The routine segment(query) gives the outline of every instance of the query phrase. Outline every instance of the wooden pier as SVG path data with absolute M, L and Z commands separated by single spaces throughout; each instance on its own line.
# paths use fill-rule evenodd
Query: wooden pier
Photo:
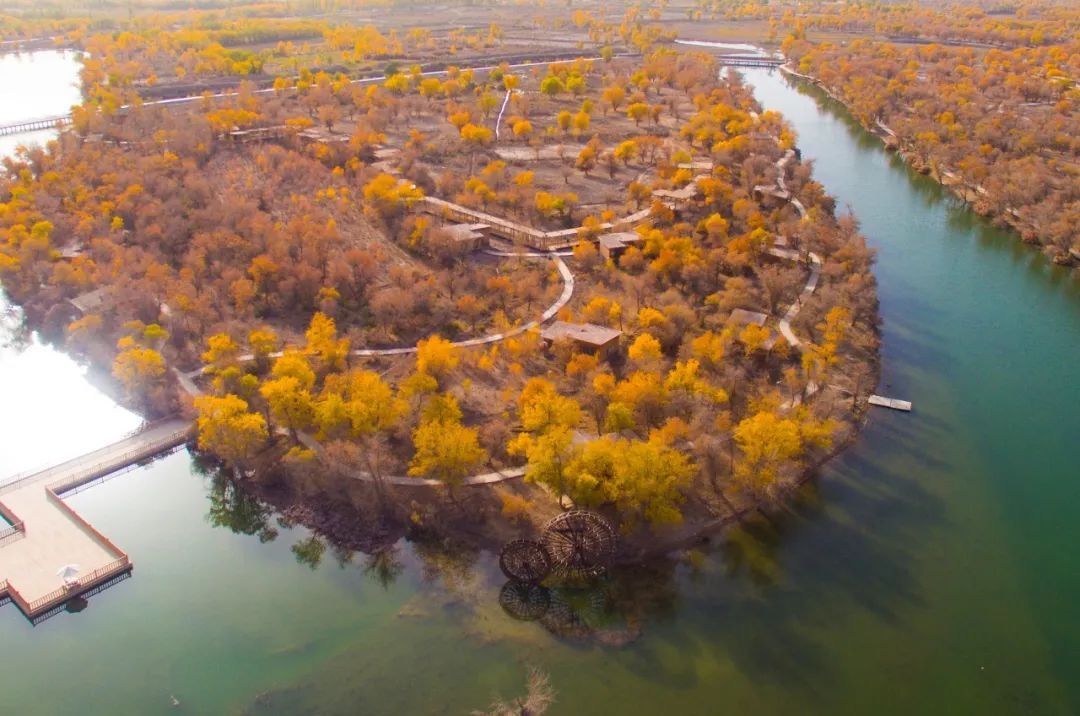
M 899 411 L 910 412 L 912 409 L 912 402 L 885 397 L 877 395 L 870 395 L 868 399 L 868 403 L 875 406 L 884 407 Z
M 133 568 L 130 557 L 64 502 L 62 495 L 101 478 L 140 463 L 186 442 L 193 426 L 189 420 L 171 419 L 154 424 L 114 444 L 80 457 L 0 486 L 0 514 L 11 526 L 0 530 L 0 604 L 7 598 L 14 602 L 26 616 L 35 622 L 71 599 L 118 579 Z M 66 565 L 79 565 L 77 576 L 66 581 L 59 574 Z
M 765 56 L 745 55 L 720 55 L 716 57 L 720 64 L 724 66 L 736 67 L 759 68 L 777 68 L 785 64 L 786 59 Z
M 33 119 L 4 125 L 0 125 L 0 136 L 14 135 L 34 131 L 48 130 L 65 125 L 71 121 L 71 114 Z

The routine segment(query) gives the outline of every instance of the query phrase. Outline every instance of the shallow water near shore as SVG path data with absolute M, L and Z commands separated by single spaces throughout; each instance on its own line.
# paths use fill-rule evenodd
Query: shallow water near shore
M 499 605 L 501 582 L 493 556 L 405 544 L 377 559 L 322 546 L 304 528 L 293 526 L 198 469 L 185 450 L 72 496 L 71 505 L 130 554 L 136 566 L 134 576 L 91 598 L 86 609 L 31 626 L 11 604 L 0 608 L 0 714 L 260 714 L 461 714 L 521 691 L 526 662 L 547 670 L 558 696 L 550 714 L 606 713 L 905 714 L 911 713 L 1070 714 L 1080 710 L 1079 565 L 1075 436 L 1080 420 L 1080 281 L 954 204 L 935 184 L 910 172 L 832 103 L 763 69 L 745 73 L 766 108 L 783 111 L 799 133 L 799 145 L 828 191 L 853 210 L 876 249 L 884 340 L 881 394 L 914 401 L 913 414 L 876 411 L 854 446 L 827 466 L 789 515 L 733 533 L 694 559 L 622 573 L 592 591 L 547 594 L 547 613 L 537 621 L 513 621 Z M 55 461 L 53 452 L 92 428 L 100 441 L 120 436 L 138 422 L 98 393 L 75 397 L 82 369 L 43 345 L 23 353 L 9 320 L 0 329 L 3 458 L 0 475 Z M 37 393 L 57 412 L 23 407 Z M 69 414 L 71 423 L 59 428 L 56 413 Z

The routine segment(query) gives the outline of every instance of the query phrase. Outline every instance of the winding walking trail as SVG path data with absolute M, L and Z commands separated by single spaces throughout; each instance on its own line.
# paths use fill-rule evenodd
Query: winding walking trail
M 784 154 L 775 164 L 778 170 L 778 174 L 775 186 L 763 185 L 758 185 L 753 188 L 754 191 L 767 195 L 773 196 L 790 203 L 796 210 L 801 218 L 805 219 L 807 215 L 805 207 L 802 203 L 787 187 L 785 174 L 787 164 L 797 155 L 793 149 L 788 149 Z
M 457 347 L 470 347 L 495 343 L 524 333 L 535 328 L 553 318 L 572 298 L 575 286 L 574 276 L 563 259 L 571 252 L 515 252 L 486 249 L 485 253 L 495 256 L 511 258 L 547 259 L 553 261 L 563 281 L 563 289 L 559 297 L 536 319 L 507 331 L 451 343 Z M 525 468 L 513 468 L 468 476 L 462 481 L 465 486 L 489 485 L 522 477 L 525 472 Z M 382 482 L 397 486 L 420 487 L 437 487 L 446 484 L 435 479 L 391 475 L 382 477 Z M 417 352 L 416 345 L 384 349 L 356 349 L 349 352 L 350 356 L 367 357 L 406 355 Z M 175 372 L 179 384 L 183 390 L 193 397 L 201 395 L 202 391 L 195 382 L 196 377 L 206 372 L 208 365 L 187 373 Z M 298 432 L 296 437 L 306 447 L 319 455 L 325 454 L 321 443 L 308 433 Z M 377 480 L 368 472 L 359 472 L 349 475 L 354 479 L 369 482 Z M 254 360 L 254 354 L 244 354 L 237 359 L 241 362 L 250 362 Z M 284 351 L 269 354 L 273 358 L 280 357 Z
M 778 322 L 779 331 L 792 347 L 801 349 L 803 342 L 795 335 L 790 322 L 795 319 L 801 310 L 803 301 L 815 291 L 819 280 L 823 264 L 821 257 L 817 253 L 807 251 L 806 256 L 810 263 L 810 274 L 805 285 L 798 296 Z M 801 219 L 805 220 L 808 215 L 804 205 L 786 185 L 786 165 L 797 155 L 793 149 L 788 149 L 775 164 L 778 173 L 775 185 L 758 185 L 752 188 L 754 192 L 779 198 L 789 203 L 795 208 Z M 799 251 L 773 246 L 766 252 L 775 258 L 793 262 L 797 264 L 804 262 L 804 257 Z M 695 162 L 678 165 L 682 168 L 703 169 L 712 167 L 712 162 Z M 778 339 L 774 336 L 765 345 L 771 349 Z
M 575 286 L 574 276 L 563 259 L 566 253 L 552 252 L 509 252 L 485 251 L 491 255 L 503 257 L 536 258 L 548 259 L 554 262 L 563 282 L 563 289 L 559 297 L 536 319 L 503 332 L 494 333 L 471 339 L 451 342 L 454 347 L 471 347 L 496 343 L 529 331 L 554 317 L 572 298 Z M 379 349 L 356 349 L 349 351 L 349 356 L 364 357 L 373 357 L 406 355 L 415 353 L 417 349 L 416 345 Z M 181 387 L 190 394 L 202 394 L 193 382 L 194 378 L 205 373 L 210 366 L 204 366 L 186 373 L 177 373 L 182 376 Z M 242 363 L 254 362 L 255 355 L 250 353 L 239 356 L 236 360 Z M 269 353 L 269 358 L 278 358 L 284 355 L 284 351 Z
M 495 136 L 497 140 L 501 138 L 501 132 L 502 120 L 509 101 L 514 91 L 508 89 L 501 107 L 495 122 Z
M 536 251 L 505 251 L 489 248 L 484 251 L 489 255 L 506 258 L 553 260 L 563 282 L 563 289 L 559 296 L 538 318 L 505 331 L 453 342 L 456 347 L 472 347 L 497 343 L 534 329 L 555 317 L 572 299 L 575 287 L 575 277 L 563 259 L 573 252 L 552 250 Z M 798 297 L 779 320 L 779 331 L 794 348 L 801 348 L 802 344 L 790 325 L 801 309 L 803 300 L 815 291 L 820 275 L 823 261 L 815 252 L 807 252 L 811 264 L 810 275 Z M 796 154 L 789 149 L 776 164 L 779 171 L 776 188 L 760 187 L 773 195 L 781 196 L 795 206 L 802 218 L 806 218 L 805 209 L 787 188 L 784 176 L 786 165 Z M 524 467 L 475 475 L 467 478 L 463 482 L 468 486 L 493 484 L 506 480 L 520 478 L 524 473 Z M 409 355 L 417 351 L 416 345 L 389 348 L 364 348 L 351 350 L 348 355 L 358 357 L 375 357 Z M 173 369 L 181 389 L 192 397 L 200 396 L 202 391 L 194 380 L 208 371 L 208 365 L 186 373 Z M 450 209 L 459 216 L 483 223 L 498 218 L 452 203 L 438 200 L 439 206 Z M 386 476 L 383 481 L 390 484 L 406 486 L 435 486 L 444 484 L 436 480 L 399 476 Z M 649 220 L 651 211 L 646 209 L 609 225 L 600 226 L 602 230 L 622 225 L 636 226 Z M 774 257 L 799 263 L 804 259 L 796 250 L 773 247 L 767 252 Z M 298 437 L 305 446 L 318 454 L 323 448 L 313 436 L 301 433 Z M 238 357 L 238 362 L 252 362 L 256 357 L 250 353 Z M 373 480 L 371 475 L 362 473 L 353 476 L 362 480 Z M 577 229 L 571 229 L 556 233 L 576 236 Z M 271 358 L 282 357 L 284 350 L 269 354 Z M 141 437 L 142 441 L 151 441 L 150 434 Z M 509 97 L 504 100 L 504 109 Z
M 819 255 L 813 252 L 808 252 L 808 256 L 811 262 L 810 274 L 805 285 L 798 296 L 779 321 L 779 331 L 793 348 L 802 348 L 802 343 L 792 330 L 791 322 L 800 312 L 804 299 L 809 297 L 816 289 L 822 268 L 822 261 Z M 779 258 L 799 263 L 803 260 L 801 254 L 796 250 L 773 247 L 768 251 L 769 255 Z M 775 338 L 769 342 L 769 348 L 775 343 Z

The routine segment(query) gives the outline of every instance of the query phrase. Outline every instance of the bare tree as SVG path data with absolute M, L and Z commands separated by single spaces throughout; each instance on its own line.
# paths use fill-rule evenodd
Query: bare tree
M 509 701 L 496 701 L 485 711 L 473 711 L 471 716 L 538 716 L 546 712 L 555 699 L 555 690 L 551 687 L 548 675 L 535 666 L 528 666 L 527 686 L 525 695 Z

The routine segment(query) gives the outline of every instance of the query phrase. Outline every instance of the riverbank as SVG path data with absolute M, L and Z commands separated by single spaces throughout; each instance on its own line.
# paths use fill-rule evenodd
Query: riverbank
M 410 487 L 398 484 L 376 485 L 331 472 L 318 474 L 306 468 L 283 465 L 284 448 L 267 457 L 259 479 L 240 479 L 223 471 L 222 478 L 230 480 L 237 489 L 270 506 L 290 524 L 304 526 L 336 547 L 372 553 L 389 548 L 401 540 L 432 541 L 495 553 L 510 540 L 537 536 L 546 522 L 561 512 L 553 494 L 539 485 L 531 484 L 516 476 L 498 485 L 485 485 L 457 490 L 455 497 L 421 484 Z M 803 499 L 800 493 L 820 476 L 822 468 L 854 444 L 868 416 L 865 411 L 841 430 L 830 449 L 814 456 L 791 482 L 783 501 L 727 494 L 730 511 L 719 516 L 702 505 L 687 506 L 684 522 L 657 529 L 643 527 L 621 535 L 612 565 L 629 566 L 676 555 L 708 544 L 757 515 L 775 516 L 791 509 L 785 502 Z M 508 495 L 531 505 L 527 512 L 511 512 L 506 509 Z M 604 508 L 600 512 L 614 521 L 617 515 Z
M 858 117 L 840 91 L 827 85 L 818 78 L 797 72 L 787 64 L 779 68 L 785 75 L 811 84 L 839 104 L 843 105 L 850 115 L 869 133 L 881 140 L 886 149 L 897 154 L 916 172 L 930 177 L 977 214 L 1011 230 L 1022 243 L 1037 247 L 1055 263 L 1076 268 L 1080 266 L 1080 251 L 1073 249 L 1068 252 L 1040 243 L 1039 238 L 1041 231 L 1038 223 L 1025 218 L 1014 208 L 987 201 L 987 192 L 982 186 L 967 184 L 960 174 L 932 161 L 922 161 L 911 142 L 904 139 L 879 119 L 870 124 Z

